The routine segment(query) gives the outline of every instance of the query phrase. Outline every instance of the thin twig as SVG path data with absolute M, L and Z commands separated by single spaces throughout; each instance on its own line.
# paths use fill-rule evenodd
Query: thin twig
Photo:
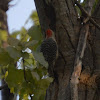
M 85 21 L 85 24 L 88 20 L 100 30 L 100 25 L 98 24 L 97 23 L 88 13 L 76 0 L 75 2 L 82 12 L 82 14 L 86 17 L 90 19 L 84 21 L 83 24 Z
M 24 77 L 25 80 L 28 84 L 27 78 L 26 80 L 26 75 L 24 63 L 24 58 L 22 58 L 23 63 L 23 67 Z
M 86 17 L 90 17 L 88 13 L 81 5 L 78 1 L 75 1 L 75 4 L 79 7 L 82 12 L 82 14 L 86 16 Z
M 31 94 L 30 95 L 31 100 L 33 100 L 33 98 Z
M 95 25 L 100 31 L 100 25 L 96 23 L 97 22 L 93 20 L 95 19 L 91 18 L 89 19 L 92 24 Z
M 85 25 L 89 20 L 91 18 L 88 17 L 84 19 L 83 22 Z

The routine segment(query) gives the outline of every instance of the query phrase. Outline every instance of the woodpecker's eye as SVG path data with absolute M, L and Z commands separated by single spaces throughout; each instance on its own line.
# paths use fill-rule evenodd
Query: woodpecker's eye
M 52 30 L 48 29 L 47 29 L 46 33 L 47 37 L 51 37 L 52 35 Z

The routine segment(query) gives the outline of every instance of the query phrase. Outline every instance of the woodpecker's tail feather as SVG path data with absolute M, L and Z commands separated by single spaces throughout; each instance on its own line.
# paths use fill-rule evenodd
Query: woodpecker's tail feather
M 52 63 L 50 63 L 48 67 L 48 72 L 50 77 L 54 77 L 54 64 Z

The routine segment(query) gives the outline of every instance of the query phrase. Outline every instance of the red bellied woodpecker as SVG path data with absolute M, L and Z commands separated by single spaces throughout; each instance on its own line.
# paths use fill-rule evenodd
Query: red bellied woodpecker
M 42 52 L 45 59 L 48 63 L 48 71 L 50 75 L 51 77 L 52 75 L 50 74 L 54 74 L 53 71 L 53 67 L 58 54 L 57 55 L 58 51 L 57 44 L 55 39 L 55 35 L 53 31 L 51 29 L 47 29 L 46 32 L 46 39 L 42 42 L 41 47 L 41 52 Z

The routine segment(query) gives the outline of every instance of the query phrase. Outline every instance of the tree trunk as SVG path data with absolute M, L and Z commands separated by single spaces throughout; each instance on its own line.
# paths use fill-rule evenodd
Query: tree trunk
M 7 18 L 6 12 L 8 9 L 8 2 L 9 4 L 10 0 L 0 0 L 0 31 L 6 31 L 7 35 L 9 35 L 8 31 Z M 6 88 L 4 88 L 1 92 L 2 100 L 13 100 L 13 94 L 10 93 L 10 89 L 6 86 Z M 1 42 L 2 47 L 5 48 L 6 48 L 8 44 L 7 45 L 7 40 L 0 40 Z M 1 83 L 2 86 L 6 84 L 5 80 L 2 79 L 1 81 L 2 85 Z M 1 32 L 0 34 L 2 34 Z
M 86 48 L 84 53 L 84 57 L 82 59 L 82 69 L 79 82 L 78 85 L 78 99 L 71 99 L 73 98 L 71 94 L 70 81 L 74 68 L 74 63 L 75 61 L 78 44 L 79 37 L 82 32 L 84 33 L 86 30 L 86 26 L 84 29 L 84 26 L 81 21 L 81 20 L 78 19 L 78 14 L 75 7 L 75 3 L 74 0 L 34 0 L 36 5 L 36 7 L 38 14 L 42 30 L 45 32 L 45 30 L 49 28 L 53 30 L 55 33 L 59 51 L 59 56 L 55 64 L 54 68 L 54 72 L 55 76 L 54 75 L 54 80 L 50 85 L 47 90 L 45 100 L 90 100 L 100 100 L 100 55 L 100 30 L 95 27 L 96 26 L 90 23 L 91 22 L 88 23 L 89 27 L 88 34 L 89 32 L 86 42 Z M 100 16 L 100 0 L 99 3 L 95 10 L 93 15 L 95 18 Z M 97 21 L 100 26 L 100 22 L 98 18 Z M 87 12 L 91 10 L 87 9 L 86 8 Z M 87 4 L 85 7 L 89 8 L 88 7 Z M 92 0 L 88 0 L 89 2 Z M 90 14 L 92 12 L 88 13 Z

